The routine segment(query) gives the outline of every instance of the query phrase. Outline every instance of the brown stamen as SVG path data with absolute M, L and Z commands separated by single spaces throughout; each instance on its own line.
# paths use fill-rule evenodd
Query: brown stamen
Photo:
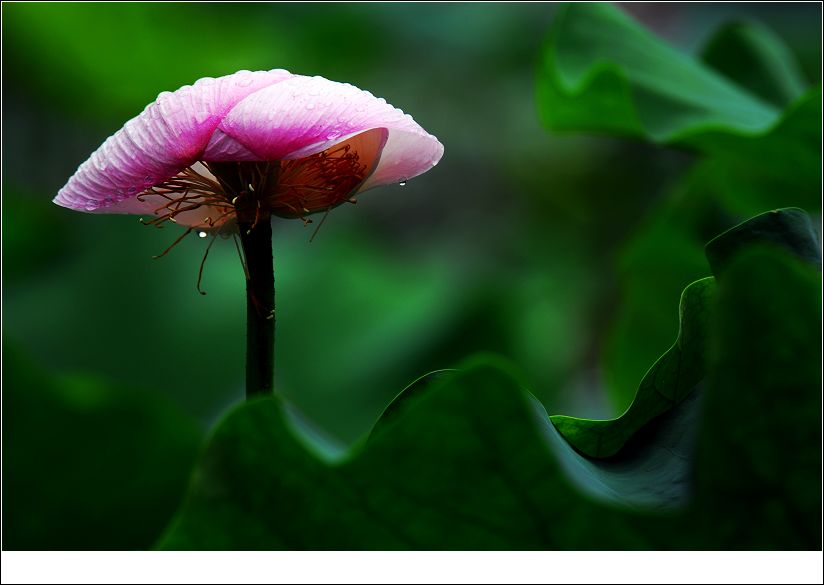
M 166 254 L 194 229 L 217 230 L 237 224 L 250 232 L 273 215 L 288 218 L 299 218 L 307 225 L 314 222 L 307 216 L 317 212 L 326 212 L 312 235 L 313 239 L 324 222 L 329 210 L 345 202 L 356 202 L 352 195 L 376 166 L 383 139 L 379 131 L 370 131 L 314 155 L 290 160 L 220 162 L 199 161 L 166 181 L 139 194 L 136 199 L 145 203 L 156 203 L 152 218 L 140 222 L 160 228 L 169 222 L 191 227 L 158 257 Z
M 353 150 L 349 144 L 344 144 L 303 159 L 281 161 L 278 187 L 271 205 L 274 214 L 285 217 L 301 217 L 317 211 L 330 209 L 346 201 L 350 195 L 365 179 L 367 172 L 367 165 L 361 163 L 359 154 Z

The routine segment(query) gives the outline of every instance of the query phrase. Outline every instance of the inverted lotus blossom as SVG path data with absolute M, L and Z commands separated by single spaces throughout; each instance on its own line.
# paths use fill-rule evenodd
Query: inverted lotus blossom
M 205 78 L 171 93 L 165 92 L 111 137 L 81 165 L 53 201 L 58 204 L 78 211 L 151 215 L 147 223 L 160 226 L 169 221 L 187 227 L 175 243 L 193 230 L 240 237 L 247 293 L 247 396 L 273 390 L 274 338 L 274 279 L 271 243 L 271 216 L 309 220 L 306 216 L 336 207 L 368 189 L 391 183 L 401 183 L 432 168 L 443 155 L 443 146 L 402 111 L 356 87 L 318 77 L 297 76 L 283 70 L 241 72 L 215 79 Z
M 219 228 L 230 222 L 259 219 L 270 214 L 293 219 L 326 210 L 353 199 L 356 194 L 381 185 L 402 182 L 424 172 L 439 162 L 444 146 L 415 122 L 411 116 L 354 86 L 317 77 L 295 75 L 283 70 L 253 72 L 243 71 L 216 79 L 206 78 L 172 92 L 165 92 L 111 137 L 82 164 L 53 201 L 59 205 L 79 211 L 152 215 L 156 224 L 168 220 L 200 230 Z

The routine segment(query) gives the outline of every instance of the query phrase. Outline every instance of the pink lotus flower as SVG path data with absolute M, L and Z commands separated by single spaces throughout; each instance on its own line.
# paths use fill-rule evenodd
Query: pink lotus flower
M 306 219 L 309 214 L 329 210 L 372 187 L 409 180 L 436 165 L 443 153 L 443 146 L 409 116 L 366 91 L 319 77 L 296 76 L 283 69 L 264 72 L 243 71 L 217 79 L 205 78 L 171 93 L 165 92 L 110 138 L 82 164 L 53 201 L 58 204 L 79 211 L 152 215 L 147 223 L 160 226 L 169 220 L 187 227 L 172 247 L 194 229 L 239 236 L 247 287 L 247 346 L 246 383 L 248 396 L 272 391 L 274 355 L 274 281 L 271 244 L 271 216 Z
M 241 72 L 215 79 L 205 78 L 171 93 L 165 92 L 110 138 L 82 164 L 53 201 L 59 205 L 79 211 L 155 215 L 154 224 L 169 220 L 201 230 L 222 227 L 227 223 L 275 215 L 293 219 L 333 208 L 370 188 L 411 179 L 436 165 L 443 153 L 443 146 L 407 115 L 366 91 L 319 77 L 298 76 L 283 70 Z

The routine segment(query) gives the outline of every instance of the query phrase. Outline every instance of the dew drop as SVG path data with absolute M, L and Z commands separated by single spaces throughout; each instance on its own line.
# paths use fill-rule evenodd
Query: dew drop
M 337 132 L 332 132 L 327 135 L 327 140 L 333 140 L 339 137 L 341 133 Z
M 311 110 L 315 108 L 315 104 L 312 102 L 310 102 L 306 104 L 306 109 Z
M 407 185 L 407 179 L 404 177 L 402 177 L 399 182 L 398 185 L 402 187 Z
M 247 74 L 242 76 L 236 81 L 236 85 L 240 87 L 248 87 L 253 81 L 251 75 Z
M 207 237 L 207 232 L 203 231 L 199 231 L 198 233 L 198 237 L 200 238 L 204 238 Z

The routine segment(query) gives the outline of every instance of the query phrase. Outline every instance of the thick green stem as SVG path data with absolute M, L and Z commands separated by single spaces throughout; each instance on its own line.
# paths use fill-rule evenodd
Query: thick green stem
M 268 217 L 251 224 L 239 223 L 240 236 L 247 268 L 247 344 L 246 367 L 246 398 L 273 393 L 275 307 L 274 302 L 275 298 L 271 222 Z

